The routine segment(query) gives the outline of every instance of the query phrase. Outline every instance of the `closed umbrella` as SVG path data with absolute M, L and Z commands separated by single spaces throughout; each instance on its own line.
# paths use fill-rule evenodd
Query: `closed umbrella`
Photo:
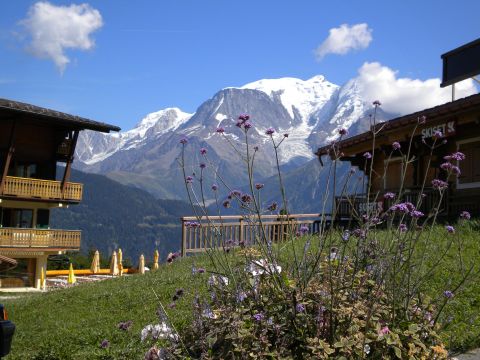
M 142 274 L 146 273 L 145 272 L 145 261 L 143 253 L 140 257 L 139 262 L 139 272 Z
M 43 266 L 41 267 L 40 282 L 40 288 L 43 290 L 45 290 L 45 271 Z
M 122 251 L 121 249 L 118 249 L 118 265 L 119 275 L 121 276 L 123 273 L 123 267 L 122 260 L 123 256 Z
M 159 268 L 158 262 L 159 258 L 159 254 L 158 250 L 155 250 L 154 255 L 153 269 L 156 270 Z
M 68 276 L 68 281 L 67 279 L 68 284 L 72 284 L 76 283 L 76 278 L 74 272 L 72 263 L 70 263 L 70 266 Z
M 98 273 L 100 269 L 100 257 L 98 249 L 97 251 L 95 251 L 90 269 L 93 274 Z
M 118 275 L 118 269 L 117 254 L 114 250 L 113 252 L 110 264 L 110 274 L 113 275 Z

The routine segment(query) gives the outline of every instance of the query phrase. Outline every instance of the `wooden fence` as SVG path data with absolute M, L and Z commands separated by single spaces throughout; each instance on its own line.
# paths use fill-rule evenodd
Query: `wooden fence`
M 83 184 L 66 182 L 64 191 L 62 191 L 62 185 L 60 181 L 46 180 L 30 178 L 12 177 L 7 175 L 5 182 L 5 186 L 2 195 L 31 199 L 29 198 L 36 198 L 44 200 L 50 200 L 61 201 L 63 200 L 79 202 L 82 200 Z
M 252 245 L 257 244 L 260 239 L 265 239 L 268 241 L 276 242 L 287 239 L 292 234 L 296 234 L 303 226 L 307 233 L 317 233 L 320 229 L 320 214 L 292 214 L 290 215 L 264 215 L 259 219 L 258 217 L 232 216 L 212 216 L 199 218 L 195 217 L 182 217 L 182 256 L 192 253 L 204 252 L 208 249 L 221 248 L 225 246 Z
M 81 231 L 77 230 L 62 230 L 40 229 L 16 228 L 0 228 L 0 247 L 19 248 L 29 247 L 48 248 L 73 249 L 80 249 Z

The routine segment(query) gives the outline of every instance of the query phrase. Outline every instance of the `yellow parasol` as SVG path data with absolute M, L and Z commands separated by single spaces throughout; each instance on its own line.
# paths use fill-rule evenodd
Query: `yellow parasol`
M 143 253 L 140 257 L 139 262 L 139 272 L 142 274 L 146 273 L 145 272 L 145 261 Z
M 46 286 L 45 277 L 45 271 L 43 266 L 41 267 L 40 282 L 40 288 L 43 290 L 45 290 L 45 284 Z
M 97 251 L 95 251 L 90 269 L 93 274 L 98 273 L 100 269 L 100 257 L 98 249 Z
M 114 250 L 113 252 L 110 265 L 110 274 L 113 275 L 118 275 L 118 267 L 117 258 L 117 254 Z
M 154 255 L 153 270 L 157 270 L 159 267 L 158 262 L 159 258 L 159 254 L 158 250 L 155 250 Z
M 71 262 L 70 265 L 68 276 L 68 281 L 67 279 L 68 284 L 72 284 L 76 283 L 76 279 L 73 268 L 73 264 Z
M 119 275 L 122 276 L 123 272 L 123 267 L 122 260 L 123 256 L 122 251 L 119 247 L 118 252 L 118 265 Z

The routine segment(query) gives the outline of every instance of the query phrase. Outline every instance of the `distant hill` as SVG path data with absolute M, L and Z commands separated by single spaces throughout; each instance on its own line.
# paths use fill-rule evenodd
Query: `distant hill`
M 194 214 L 191 206 L 186 202 L 175 200 L 158 200 L 147 192 L 139 189 L 121 184 L 101 175 L 89 174 L 73 170 L 71 181 L 83 183 L 84 187 L 83 201 L 78 205 L 72 205 L 67 209 L 54 209 L 51 213 L 51 224 L 53 228 L 82 230 L 82 238 L 81 251 L 85 253 L 91 250 L 97 249 L 105 256 L 109 256 L 114 249 L 121 248 L 126 258 L 130 258 L 136 264 L 139 256 L 142 252 L 149 261 L 153 256 L 154 249 L 158 249 L 163 260 L 170 251 L 178 251 L 181 246 L 181 236 L 180 217 Z

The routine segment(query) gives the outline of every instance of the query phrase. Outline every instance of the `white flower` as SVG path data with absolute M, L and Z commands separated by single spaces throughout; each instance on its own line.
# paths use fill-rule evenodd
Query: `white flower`
M 229 279 L 226 277 L 218 275 L 211 275 L 208 280 L 208 285 L 211 286 L 227 286 L 229 283 Z
M 272 274 L 275 272 L 279 274 L 282 270 L 281 266 L 279 266 L 275 264 L 271 264 L 265 259 L 258 259 L 260 260 L 255 260 L 249 265 L 248 270 L 252 275 L 252 276 L 256 277 L 261 275 L 265 273 Z
M 162 339 L 166 339 L 177 340 L 178 336 L 172 332 L 172 330 L 165 322 L 160 324 L 152 325 L 150 324 L 144 327 L 141 332 L 141 340 L 142 342 L 147 339 L 150 334 L 154 340 Z

